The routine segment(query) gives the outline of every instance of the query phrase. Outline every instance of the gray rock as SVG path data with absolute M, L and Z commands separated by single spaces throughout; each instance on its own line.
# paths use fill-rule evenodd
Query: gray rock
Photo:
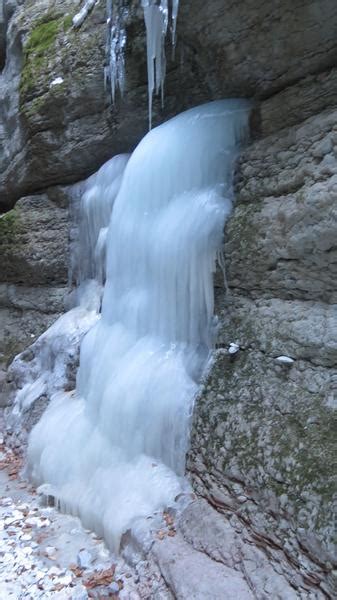
M 6 22 L 5 18 L 3 0 L 1 0 L 0 5 L 0 69 L 2 69 L 4 65 L 5 61 L 6 51 Z
M 80 550 L 77 556 L 77 563 L 80 568 L 85 569 L 89 568 L 91 566 L 92 562 L 93 559 L 91 554 L 87 550 L 83 549 L 81 550 Z
M 332 566 L 335 562 L 333 523 L 334 498 L 336 492 L 335 463 L 337 330 L 336 244 L 337 226 L 335 110 L 326 110 L 302 123 L 252 143 L 241 156 L 237 177 L 237 202 L 226 230 L 226 255 L 229 290 L 227 296 L 221 273 L 216 277 L 216 309 L 220 316 L 218 347 L 213 364 L 196 402 L 188 466 L 195 489 L 228 518 L 247 524 L 256 544 L 269 549 L 267 554 L 283 553 L 298 570 L 297 575 L 282 567 L 284 577 L 305 597 L 302 587 L 321 597 L 326 593 L 332 597 L 334 587 Z M 226 349 L 233 338 L 240 347 L 236 360 L 231 362 Z M 282 355 L 290 356 L 296 361 L 286 369 L 274 359 Z M 241 503 L 242 494 L 248 499 Z
M 41 194 L 20 199 L 14 209 L 0 216 L 0 249 L 1 261 L 0 284 L 0 317 L 2 326 L 0 332 L 0 362 L 7 364 L 18 353 L 33 342 L 43 331 L 51 325 L 64 310 L 64 302 L 67 295 L 69 252 L 68 248 L 69 226 L 68 208 L 63 194 L 55 189 L 48 194 Z
M 332 303 L 337 301 L 335 281 L 337 274 L 336 227 L 337 219 L 337 147 L 336 110 L 309 119 L 303 125 L 286 130 L 280 134 L 268 137 L 251 145 L 240 159 L 237 190 L 238 204 L 228 225 L 226 236 L 227 277 L 230 287 L 239 289 L 252 296 L 275 296 L 287 299 L 321 300 Z
M 7 62 L 0 84 L 2 139 L 0 192 L 2 206 L 11 206 L 19 197 L 57 183 L 75 182 L 88 175 L 112 155 L 133 148 L 147 129 L 147 98 L 145 42 L 145 28 L 138 0 L 129 0 L 126 27 L 129 40 L 126 51 L 126 82 L 124 99 L 112 108 L 103 87 L 103 73 L 106 21 L 104 2 L 97 3 L 80 28 L 71 28 L 71 20 L 77 9 L 71 0 L 28 0 L 19 4 L 7 27 Z M 306 77 L 322 77 L 325 101 L 309 99 L 307 103 L 322 108 L 331 104 L 329 71 L 335 60 L 336 45 L 335 26 L 337 11 L 334 0 L 323 0 L 318 10 L 316 4 L 287 0 L 270 10 L 262 0 L 253 3 L 249 0 L 225 7 L 221 0 L 214 0 L 211 7 L 202 0 L 184 0 L 180 6 L 178 24 L 178 42 L 175 61 L 168 60 L 165 108 L 161 108 L 159 98 L 154 101 L 154 124 L 190 106 L 212 99 L 235 95 L 262 98 L 276 96 L 294 82 Z M 290 94 L 293 110 L 283 111 L 282 117 L 273 118 L 277 111 L 271 106 L 263 122 L 273 122 L 269 129 L 300 121 L 308 115 L 308 110 L 302 113 L 297 93 Z M 38 41 L 46 27 L 53 32 L 46 47 L 41 48 Z M 64 79 L 60 85 L 49 86 L 56 78 Z M 286 105 L 281 96 L 276 105 Z
M 69 262 L 68 253 L 69 220 L 68 209 L 59 206 L 54 202 L 50 200 L 47 194 L 41 194 L 20 199 L 15 208 L 0 217 L 0 250 L 2 259 L 1 278 L 2 282 L 20 284 L 27 287 L 52 285 L 66 286 L 68 278 L 68 266 Z
M 173 538 L 167 538 L 154 544 L 152 554 L 159 566 L 161 572 L 167 584 L 173 593 L 174 597 L 180 600 L 205 600 L 219 600 L 223 598 L 230 600 L 238 598 L 245 600 L 253 599 L 254 595 L 240 573 L 210 559 L 206 554 L 196 551 L 178 534 Z

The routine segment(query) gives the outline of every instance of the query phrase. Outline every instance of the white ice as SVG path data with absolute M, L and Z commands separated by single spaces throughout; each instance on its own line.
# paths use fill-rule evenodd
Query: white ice
M 125 25 L 128 14 L 128 7 L 123 3 L 114 3 L 113 0 L 107 0 L 107 38 L 106 47 L 107 63 L 104 69 L 105 86 L 109 81 L 111 92 L 111 97 L 114 104 L 116 96 L 116 91 L 118 88 L 122 96 L 124 92 L 125 82 L 125 51 L 127 38 Z
M 75 14 L 72 20 L 73 27 L 77 28 L 80 27 L 88 15 L 95 5 L 97 0 L 85 0 L 83 6 L 79 12 Z
M 51 87 L 53 86 L 62 84 L 64 80 L 63 79 L 63 78 L 59 76 L 60 77 L 57 77 L 53 80 L 51 81 L 50 86 Z
M 99 171 L 80 184 L 72 187 L 73 203 L 73 218 L 77 231 L 76 237 L 71 249 L 73 277 L 76 281 L 77 287 L 77 299 L 76 304 L 83 303 L 83 296 L 93 292 L 102 292 L 102 287 L 105 281 L 106 247 L 107 230 L 109 225 L 113 205 L 119 190 L 125 168 L 129 158 L 129 154 L 122 154 L 116 156 L 104 164 Z
M 216 256 L 223 243 L 223 227 L 231 209 L 233 164 L 239 143 L 248 128 L 248 105 L 245 101 L 231 100 L 210 103 L 185 112 L 150 132 L 140 143 L 128 161 L 113 209 L 107 236 L 107 280 L 103 300 L 102 317 L 86 336 L 82 344 L 76 396 L 70 400 L 61 396 L 55 398 L 31 434 L 28 457 L 32 478 L 37 483 L 50 485 L 63 510 L 80 516 L 85 526 L 104 536 L 111 548 L 118 549 L 121 535 L 137 517 L 146 516 L 171 504 L 182 489 L 191 412 L 201 373 L 212 347 L 213 277 Z M 104 203 L 115 194 L 109 185 L 102 186 L 99 173 L 96 182 L 106 196 Z

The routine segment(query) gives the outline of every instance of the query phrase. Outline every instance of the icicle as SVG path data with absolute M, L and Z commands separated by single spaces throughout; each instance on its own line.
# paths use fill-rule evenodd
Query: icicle
M 172 0 L 172 14 L 171 18 L 172 22 L 171 28 L 172 42 L 173 58 L 174 58 L 176 42 L 176 29 L 177 21 L 179 6 L 179 0 Z
M 107 0 L 107 31 L 106 54 L 108 63 L 104 70 L 105 86 L 110 83 L 112 103 L 115 102 L 117 87 L 123 97 L 125 83 L 125 50 L 127 38 L 126 33 L 125 24 L 128 14 L 128 10 L 123 0 L 119 0 L 118 2 L 113 4 L 112 0 Z
M 152 125 L 152 113 L 153 93 L 161 94 L 162 107 L 164 102 L 164 86 L 166 70 L 165 41 L 169 23 L 171 19 L 171 30 L 173 53 L 176 45 L 176 28 L 179 5 L 179 0 L 141 0 L 146 28 L 147 52 L 148 94 L 149 129 Z M 110 81 L 112 102 L 115 101 L 117 87 L 123 96 L 125 80 L 125 72 L 126 22 L 128 11 L 125 0 L 119 0 L 115 3 L 111 0 L 107 0 L 107 41 L 106 46 L 107 64 L 104 70 L 104 78 L 106 87 Z
M 161 92 L 162 106 L 164 101 L 164 86 L 166 70 L 165 41 L 168 27 L 169 17 L 169 11 L 168 0 L 142 0 L 142 5 L 144 13 L 144 18 L 146 27 L 147 47 L 148 92 L 149 129 L 151 129 L 152 123 L 152 110 L 153 94 Z M 171 13 L 171 21 L 172 43 L 174 48 L 176 37 L 176 24 L 178 12 L 179 0 L 172 0 Z

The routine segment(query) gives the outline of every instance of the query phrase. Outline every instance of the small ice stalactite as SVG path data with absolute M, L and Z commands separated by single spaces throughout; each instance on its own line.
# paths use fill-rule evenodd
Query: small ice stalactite
M 107 0 L 107 30 L 106 53 L 108 63 L 104 69 L 104 78 L 106 90 L 110 84 L 111 98 L 113 103 L 115 103 L 117 89 L 119 89 L 121 96 L 123 96 L 125 84 L 125 50 L 127 38 L 125 24 L 128 13 L 128 9 L 125 0 L 118 0 L 118 2 L 113 2 L 113 0 Z
M 174 57 L 174 53 L 176 44 L 176 29 L 177 21 L 179 6 L 179 0 L 172 0 L 172 17 L 171 15 L 172 22 L 171 29 L 172 39 L 173 55 Z
M 239 144 L 247 130 L 249 106 L 245 101 L 231 100 L 210 103 L 185 112 L 149 132 L 136 148 L 128 161 L 116 199 L 114 186 L 110 189 L 108 171 L 99 171 L 91 186 L 101 188 L 95 203 L 105 194 L 104 205 L 113 197 L 114 205 L 107 234 L 107 271 L 101 317 L 82 341 L 76 392 L 72 399 L 56 396 L 31 434 L 28 450 L 30 475 L 36 484 L 49 484 L 62 510 L 78 515 L 85 526 L 104 536 L 109 546 L 118 551 L 121 535 L 140 518 L 175 504 L 175 499 L 186 487 L 183 477 L 193 402 L 199 387 L 200 378 L 212 348 L 214 329 L 214 301 L 213 276 L 217 252 L 223 243 L 224 224 L 231 211 L 233 162 L 237 154 Z M 101 255 L 106 234 L 100 220 L 95 234 L 97 255 Z
M 146 28 L 147 48 L 148 91 L 149 130 L 152 125 L 152 108 L 153 94 L 161 92 L 162 105 L 164 100 L 164 85 L 166 69 L 165 42 L 169 20 L 169 12 L 171 16 L 171 28 L 173 49 L 175 48 L 176 38 L 176 27 L 179 4 L 179 0 L 173 0 L 170 2 L 167 0 L 142 0 L 142 4 Z

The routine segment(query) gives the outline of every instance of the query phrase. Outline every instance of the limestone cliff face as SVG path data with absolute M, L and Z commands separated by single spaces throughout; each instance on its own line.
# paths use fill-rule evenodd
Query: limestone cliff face
M 337 284 L 337 159 L 337 5 L 335 0 L 284 0 L 280 1 L 246 0 L 239 2 L 181 0 L 178 24 L 178 42 L 175 61 L 168 59 L 165 107 L 154 103 L 154 124 L 182 110 L 205 101 L 236 95 L 255 99 L 251 141 L 241 156 L 236 178 L 236 206 L 226 231 L 227 293 L 219 273 L 216 279 L 216 308 L 221 317 L 221 329 L 213 365 L 194 408 L 189 469 L 196 490 L 229 518 L 250 528 L 250 537 L 268 553 L 281 553 L 301 574 L 290 583 L 305 597 L 307 586 L 316 586 L 318 597 L 331 594 L 333 499 L 336 489 L 335 421 L 337 396 Z M 147 92 L 144 26 L 138 0 L 130 0 L 128 4 L 125 96 L 112 106 L 102 84 L 105 55 L 105 3 L 101 0 L 78 31 L 73 29 L 70 22 L 80 3 L 69 0 L 4 0 L 0 20 L 0 105 L 0 207 L 10 211 L 0 220 L 1 250 L 0 316 L 5 334 L 0 341 L 1 363 L 27 344 L 62 311 L 67 278 L 69 222 L 67 203 L 59 186 L 82 180 L 115 153 L 131 150 L 147 129 Z M 242 348 L 233 361 L 225 351 L 230 342 L 237 342 Z M 291 367 L 280 366 L 274 359 L 284 353 L 295 360 Z
M 307 96 L 312 99 L 310 117 L 291 127 L 285 127 L 250 144 L 242 154 L 238 167 L 236 187 L 236 206 L 227 227 L 225 252 L 229 291 L 226 295 L 219 273 L 216 282 L 217 309 L 221 317 L 221 330 L 213 363 L 196 404 L 193 422 L 189 468 L 195 489 L 228 518 L 234 514 L 243 523 L 249 523 L 255 540 L 270 551 L 283 550 L 292 564 L 300 566 L 307 582 L 312 581 L 329 596 L 333 588 L 331 567 L 335 562 L 337 387 L 337 246 L 337 112 L 331 100 L 313 115 L 316 98 L 322 101 L 319 83 L 308 80 L 281 92 L 260 105 L 262 128 L 268 133 L 281 125 L 276 107 L 279 102 L 281 115 L 285 98 L 296 100 L 296 113 L 301 115 L 302 89 L 305 84 L 307 92 L 304 102 L 307 110 Z M 232 341 L 242 348 L 233 359 L 226 350 Z M 282 354 L 295 360 L 290 366 L 281 364 L 275 359 Z M 332 85 L 336 74 L 332 71 L 327 76 Z M 278 119 L 271 119 L 271 105 Z
M 61 200 L 61 194 L 51 190 L 47 193 L 21 198 L 12 210 L 4 214 L 0 219 L 0 251 L 1 261 L 0 284 L 0 362 L 6 366 L 15 355 L 33 342 L 64 310 L 64 299 L 67 292 L 68 276 L 68 235 L 69 221 L 68 208 Z
M 112 107 L 103 85 L 106 25 L 105 3 L 100 1 L 79 29 L 72 29 L 71 20 L 80 3 L 69 0 L 3 0 L 4 17 L 0 22 L 7 33 L 5 66 L 0 77 L 0 206 L 9 207 L 20 197 L 59 183 L 75 182 L 92 172 L 113 154 L 133 147 L 147 130 L 147 87 L 144 24 L 138 0 L 129 0 L 126 24 L 128 39 L 126 54 L 127 73 L 124 99 Z M 333 93 L 328 71 L 336 64 L 336 40 L 335 29 L 337 10 L 335 0 L 277 1 L 272 6 L 262 0 L 245 0 L 239 3 L 214 0 L 210 3 L 199 0 L 181 0 L 178 22 L 178 43 L 175 60 L 168 60 L 165 108 L 161 109 L 159 98 L 154 105 L 154 124 L 186 108 L 211 99 L 238 95 L 260 99 L 273 96 L 276 92 L 286 89 L 285 96 L 273 111 L 273 101 L 266 116 L 273 128 L 297 122 L 318 108 L 307 95 L 305 77 L 318 78 L 318 85 L 323 88 L 321 106 L 330 101 Z M 296 110 L 296 102 L 287 88 L 295 82 L 303 82 L 303 87 L 298 92 L 303 98 L 303 109 Z M 52 85 L 58 77 L 64 81 Z M 291 111 L 284 108 L 292 102 Z

